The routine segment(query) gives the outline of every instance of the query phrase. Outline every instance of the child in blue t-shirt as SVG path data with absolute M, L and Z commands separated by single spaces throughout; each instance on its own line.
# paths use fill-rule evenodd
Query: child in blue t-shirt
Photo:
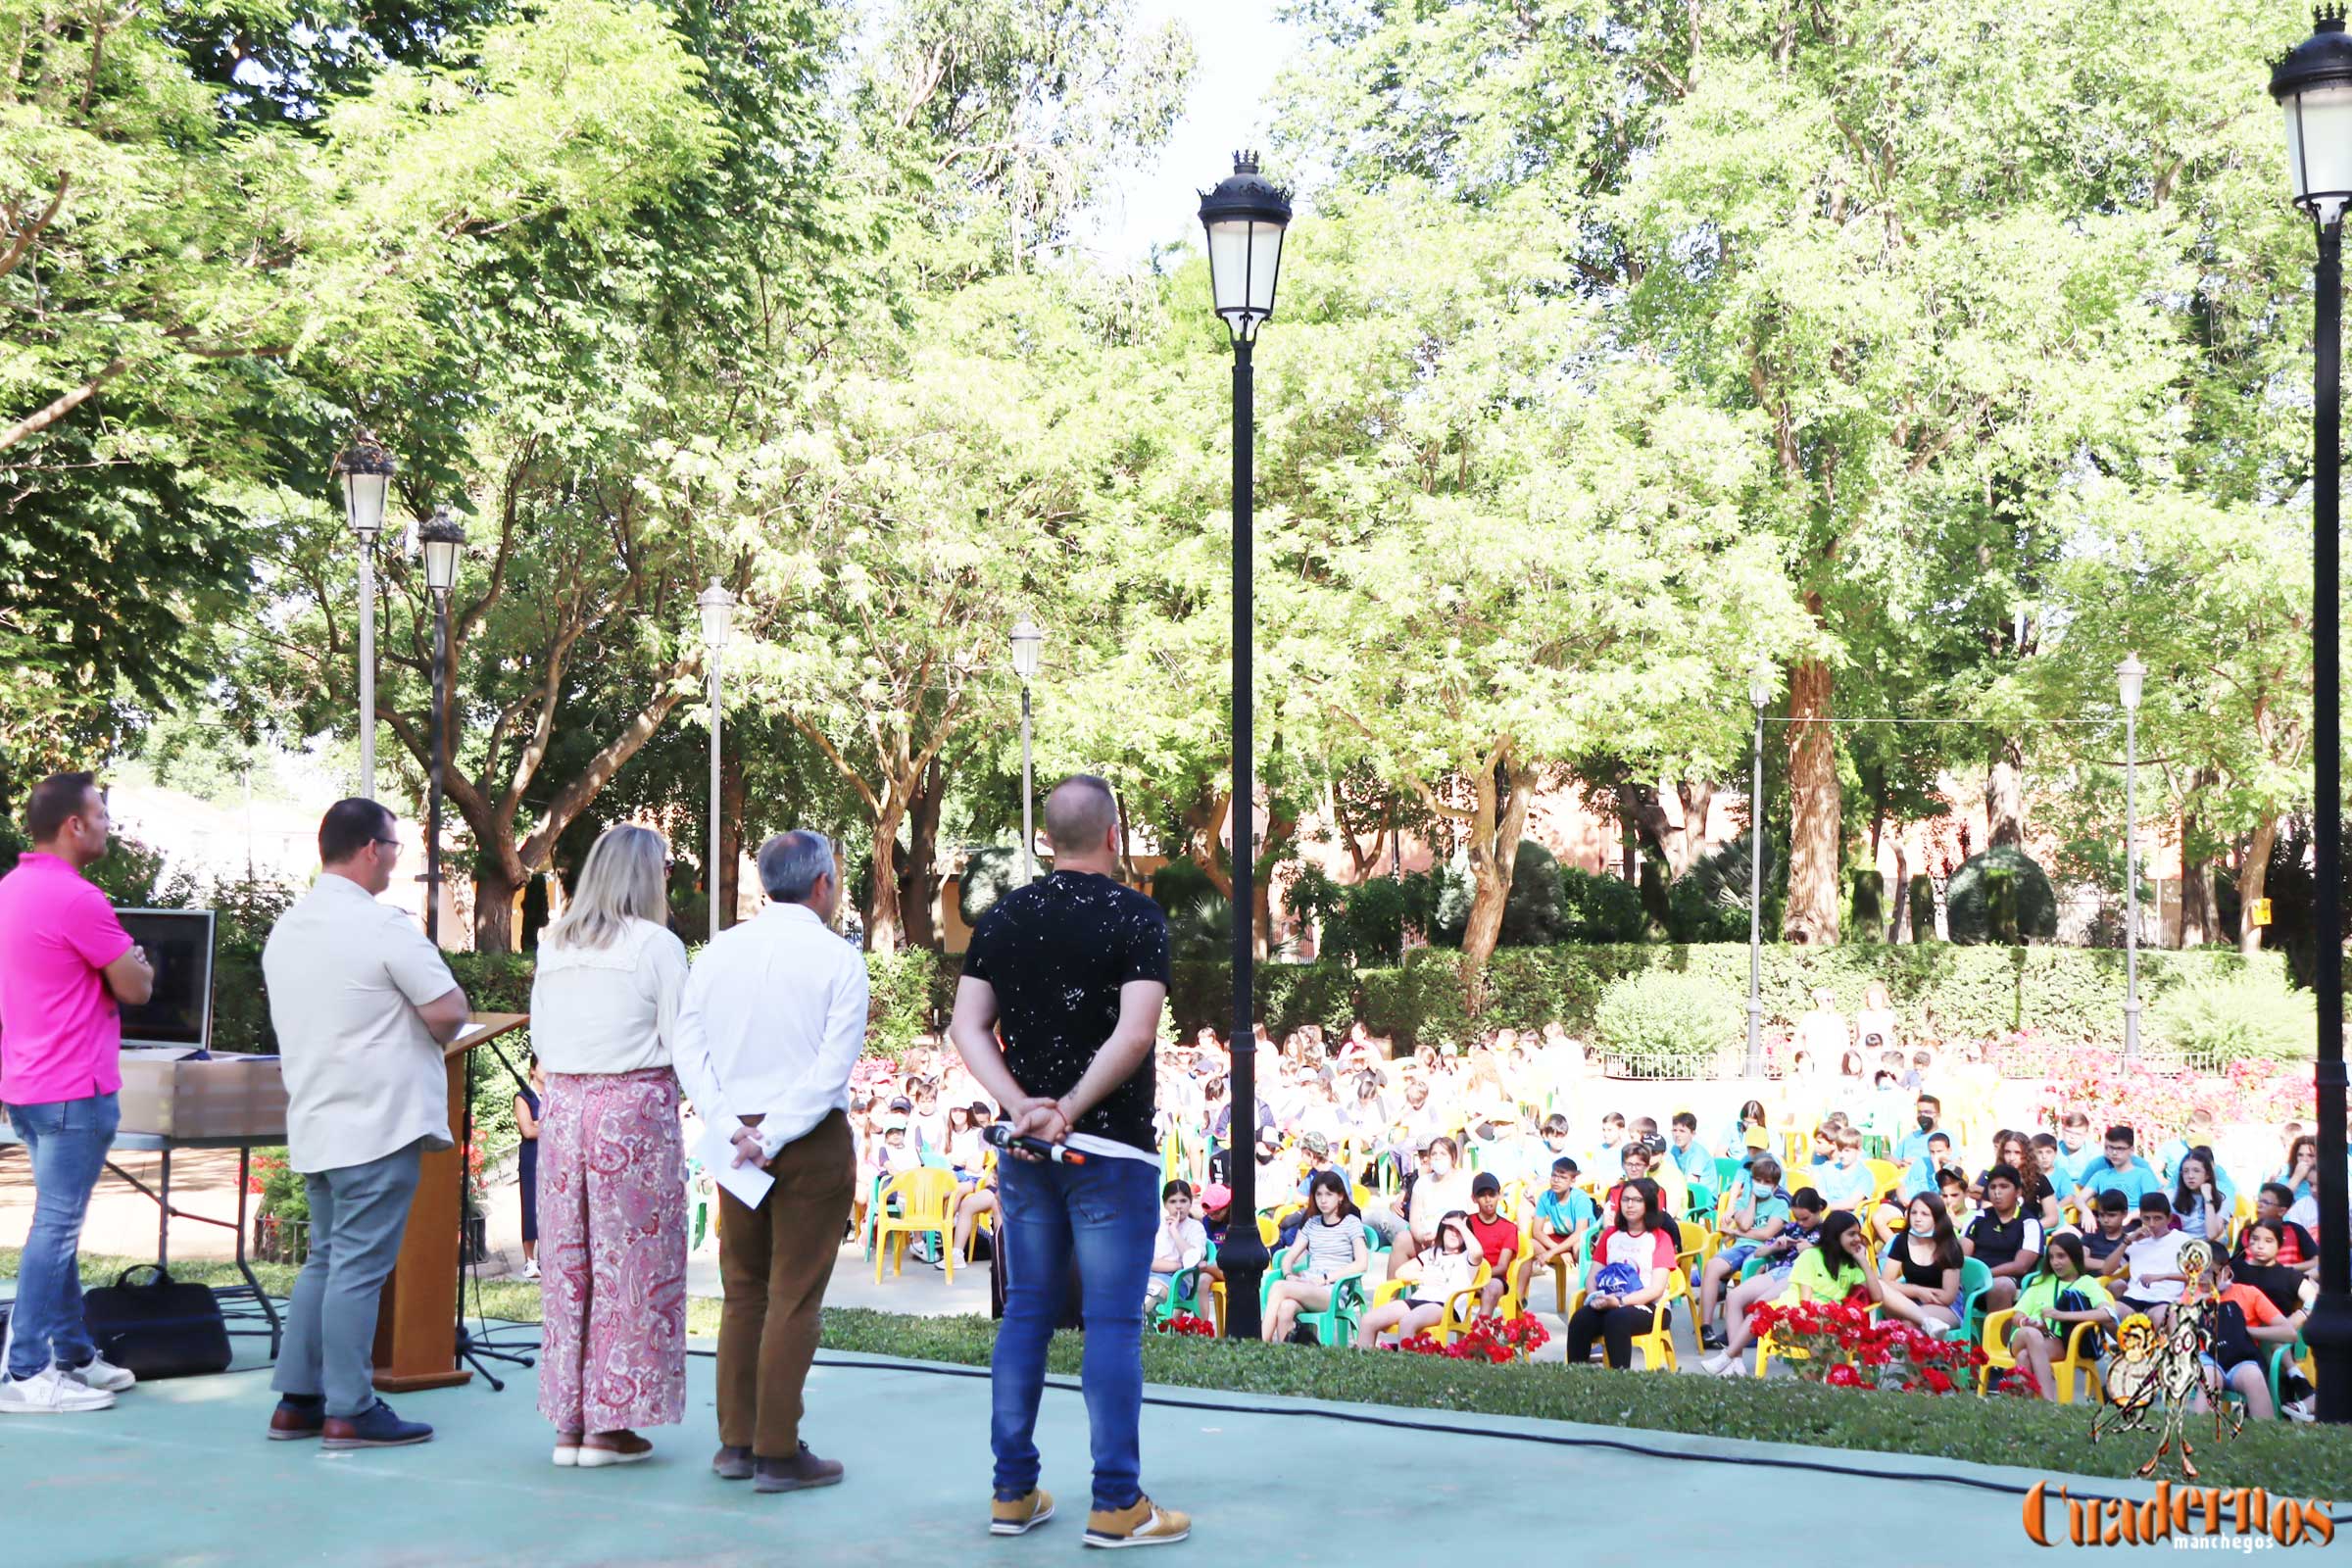
M 1534 1203 L 1526 1250 L 1515 1270 L 1514 1292 L 1525 1302 L 1531 1278 L 1537 1269 L 1550 1269 L 1555 1263 L 1576 1264 L 1582 1257 L 1599 1216 L 1591 1196 L 1577 1186 L 1580 1170 L 1574 1157 L 1562 1156 L 1551 1161 L 1549 1186 L 1539 1194 Z
M 1848 1126 L 1838 1131 L 1834 1163 L 1811 1172 L 1812 1182 L 1827 1207 L 1847 1209 L 1861 1215 L 1876 1187 L 1876 1179 L 1863 1156 L 1864 1136 L 1858 1129 Z
M 1750 1161 L 1748 1177 L 1732 1200 L 1722 1230 L 1731 1244 L 1707 1262 L 1701 1281 L 1698 1317 L 1703 1348 L 1719 1348 L 1720 1335 L 1712 1345 L 1707 1340 L 1725 1281 L 1736 1278 L 1748 1260 L 1779 1238 L 1789 1222 L 1789 1198 L 1780 1190 L 1781 1168 L 1778 1161 L 1766 1153 Z

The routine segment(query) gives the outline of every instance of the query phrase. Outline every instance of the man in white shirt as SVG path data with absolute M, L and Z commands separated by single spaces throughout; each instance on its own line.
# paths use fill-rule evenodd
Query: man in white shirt
M 272 1441 L 321 1437 L 329 1449 L 401 1446 L 429 1440 L 430 1426 L 402 1420 L 373 1393 L 373 1345 L 380 1294 L 398 1256 L 424 1152 L 452 1149 L 444 1048 L 466 1026 L 467 1001 L 438 952 L 408 914 L 381 902 L 401 854 L 394 817 L 376 802 L 354 797 L 329 808 L 318 830 L 322 874 L 275 924 L 264 950 L 263 965 L 288 1096 L 288 1164 L 304 1178 L 311 1211 L 309 1255 L 291 1294 L 272 1386 L 282 1396 L 268 1432 Z
M 715 936 L 692 966 L 681 1007 L 675 1064 L 682 1086 L 707 1124 L 726 1134 L 737 1164 L 758 1165 L 774 1183 L 755 1208 L 721 1187 L 720 1268 L 724 1299 L 717 1350 L 719 1448 L 712 1467 L 724 1479 L 753 1479 L 759 1493 L 790 1492 L 838 1483 L 845 1467 L 814 1455 L 800 1438 L 804 1383 L 817 1345 L 821 1305 L 851 1210 L 856 1177 L 854 1141 L 847 1114 L 850 1076 L 864 1043 L 869 982 L 861 954 L 831 927 L 841 897 L 833 847 L 824 836 L 802 829 L 773 836 L 760 848 L 757 867 L 770 903 L 756 918 Z

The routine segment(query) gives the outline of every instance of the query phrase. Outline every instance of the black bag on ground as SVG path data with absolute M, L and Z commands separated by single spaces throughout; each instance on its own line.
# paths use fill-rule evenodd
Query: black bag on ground
M 173 1280 L 161 1266 L 141 1263 L 123 1271 L 114 1285 L 85 1292 L 84 1308 L 88 1332 L 101 1356 L 145 1380 L 222 1373 L 230 1365 L 232 1353 L 220 1303 L 208 1286 Z M 142 1271 L 154 1277 L 143 1283 L 132 1283 Z

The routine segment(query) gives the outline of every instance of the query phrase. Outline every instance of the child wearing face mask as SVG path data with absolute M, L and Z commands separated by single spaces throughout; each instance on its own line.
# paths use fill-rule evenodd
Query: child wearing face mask
M 1747 1262 L 1776 1244 L 1789 1223 L 1790 1203 L 1780 1192 L 1781 1166 L 1769 1155 L 1759 1155 L 1750 1165 L 1747 1176 L 1731 1202 L 1722 1228 L 1726 1246 L 1707 1262 L 1702 1278 L 1698 1308 L 1698 1323 L 1702 1348 L 1720 1348 L 1724 1337 L 1712 1326 L 1726 1282 L 1736 1281 Z

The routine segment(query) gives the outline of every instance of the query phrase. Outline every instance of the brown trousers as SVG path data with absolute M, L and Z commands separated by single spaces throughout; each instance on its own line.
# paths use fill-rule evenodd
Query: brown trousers
M 720 1271 L 724 1296 L 717 1350 L 717 1408 L 721 1442 L 774 1459 L 798 1453 L 805 1380 L 819 1341 L 821 1305 L 851 1211 L 855 1180 L 853 1140 L 846 1114 L 836 1109 L 805 1136 L 785 1146 L 766 1169 L 775 1183 L 757 1209 L 720 1189 Z

